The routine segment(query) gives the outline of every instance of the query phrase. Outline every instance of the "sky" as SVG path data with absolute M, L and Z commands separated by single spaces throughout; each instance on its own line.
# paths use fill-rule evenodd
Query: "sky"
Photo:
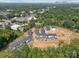
M 48 3 L 61 2 L 79 2 L 79 0 L 0 0 L 0 2 L 13 3 Z

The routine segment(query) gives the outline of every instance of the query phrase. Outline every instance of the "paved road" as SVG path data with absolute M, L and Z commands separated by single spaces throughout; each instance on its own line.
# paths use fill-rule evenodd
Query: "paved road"
M 10 49 L 14 50 L 18 48 L 23 45 L 28 44 L 30 41 L 31 43 L 32 37 L 33 36 L 24 37 L 26 36 L 21 36 L 21 37 L 12 42 L 9 46 Z
M 33 33 L 31 29 L 27 31 L 28 35 L 28 36 L 25 35 L 20 37 L 14 41 L 9 44 L 9 48 L 13 50 L 14 50 L 18 48 L 23 45 L 28 44 L 31 42 L 33 34 Z

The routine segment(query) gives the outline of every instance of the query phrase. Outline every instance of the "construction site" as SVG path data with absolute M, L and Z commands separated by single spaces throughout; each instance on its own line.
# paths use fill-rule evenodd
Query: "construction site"
M 48 26 L 49 27 L 39 28 L 32 28 L 31 30 L 33 34 L 32 35 L 32 40 L 30 46 L 33 47 L 41 48 L 54 47 L 58 47 L 60 43 L 65 44 L 70 44 L 71 40 L 75 39 L 79 39 L 79 36 L 78 38 L 79 34 L 71 31 L 67 29 L 58 27 L 54 27 Z M 24 35 L 25 36 L 29 35 L 28 34 L 27 31 Z

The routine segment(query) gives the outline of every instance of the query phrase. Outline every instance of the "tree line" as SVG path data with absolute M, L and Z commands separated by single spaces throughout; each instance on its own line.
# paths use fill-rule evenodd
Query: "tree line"
M 28 45 L 23 46 L 21 49 L 16 50 L 12 51 L 12 55 L 8 57 L 19 58 L 79 58 L 79 47 L 78 49 L 79 46 L 76 46 L 79 45 L 78 41 L 79 43 L 79 39 L 74 41 L 69 45 L 65 45 L 62 47 L 60 46 L 56 48 L 57 47 L 49 47 L 44 49 L 36 48 L 29 47 Z M 76 44 L 76 43 L 77 43 L 78 44 Z

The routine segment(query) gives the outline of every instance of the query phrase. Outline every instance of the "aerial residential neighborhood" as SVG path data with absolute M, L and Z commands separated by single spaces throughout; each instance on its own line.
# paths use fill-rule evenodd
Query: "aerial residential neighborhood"
M 26 1 L 24 0 L 18 1 L 20 0 L 15 1 L 17 0 L 8 1 L 10 0 L 8 0 L 0 1 L 0 58 L 79 58 L 79 4 L 78 0 L 60 0 L 62 1 L 56 0 L 50 0 L 52 1 L 44 0 L 45 1 L 41 0 L 40 1 L 34 0 L 36 1 L 30 0 Z M 22 2 L 23 1 L 25 2 Z
M 7 13 L 3 12 L 3 11 L 1 11 L 2 14 L 1 15 L 4 16 L 6 19 L 4 19 L 4 20 L 2 19 L 3 21 L 0 22 L 0 28 L 5 28 L 6 26 L 8 26 L 8 25 L 6 25 L 6 22 L 7 24 L 10 24 L 9 27 L 14 30 L 17 30 L 18 27 L 21 27 L 23 24 L 21 24 L 21 22 L 27 22 L 27 25 L 31 20 L 37 20 L 38 17 L 40 16 L 36 14 L 40 14 L 41 15 L 41 13 L 44 13 L 46 11 L 45 9 L 40 9 L 40 10 L 33 10 L 33 11 L 29 11 L 29 13 L 30 15 L 20 16 L 20 17 L 18 17 L 16 16 L 10 19 L 6 16 L 9 11 L 9 13 L 12 12 L 14 10 L 8 9 L 6 10 Z M 24 14 L 25 13 L 25 11 L 21 11 L 21 14 L 20 15 Z M 38 12 L 34 13 L 35 11 L 38 11 Z M 6 15 L 5 15 L 6 14 Z M 38 16 L 38 17 L 37 17 Z M 7 20 L 7 21 L 6 21 Z M 8 21 L 8 22 L 7 22 Z

